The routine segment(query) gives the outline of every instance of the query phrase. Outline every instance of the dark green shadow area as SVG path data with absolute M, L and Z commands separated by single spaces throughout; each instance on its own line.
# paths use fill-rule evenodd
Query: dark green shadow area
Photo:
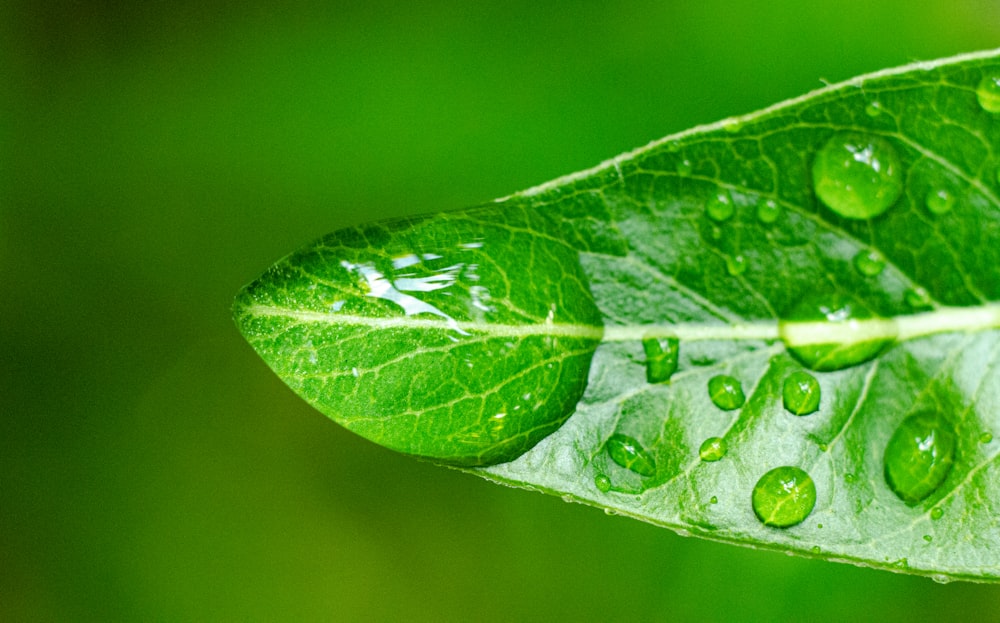
M 829 82 L 886 67 L 1000 45 L 1000 8 L 993 2 L 819 2 L 807 6 L 786 0 L 756 7 L 727 2 L 543 3 L 538 4 L 250 2 L 12 2 L 3 13 L 0 109 L 0 417 L 0 620 L 479 620 L 821 620 L 970 620 L 998 611 L 1000 588 L 967 584 L 937 585 L 927 580 L 708 543 L 536 494 L 507 489 L 381 449 L 346 432 L 303 403 L 267 369 L 234 328 L 229 309 L 236 292 L 274 260 L 322 234 L 362 221 L 473 205 L 584 167 L 674 131 L 757 109 Z

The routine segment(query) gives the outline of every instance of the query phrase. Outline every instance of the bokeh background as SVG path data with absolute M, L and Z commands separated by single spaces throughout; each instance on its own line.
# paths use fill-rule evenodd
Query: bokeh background
M 469 206 L 574 171 L 677 130 L 756 109 L 854 75 L 917 60 L 1000 46 L 1000 3 L 993 1 L 650 2 L 366 2 L 177 0 L 145 2 L 28 0 L 4 3 L 0 25 L 0 489 L 0 621 L 221 620 L 427 621 L 600 620 L 996 620 L 1000 615 L 1000 586 L 933 583 L 929 580 L 680 538 L 672 532 L 395 455 L 344 431 L 299 400 L 264 366 L 235 330 L 228 311 L 236 291 L 279 257 L 323 233 L 364 220 Z

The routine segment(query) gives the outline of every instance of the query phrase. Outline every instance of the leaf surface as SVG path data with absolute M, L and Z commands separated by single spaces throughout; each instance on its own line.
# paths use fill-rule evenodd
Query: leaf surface
M 239 329 L 273 370 L 300 395 L 340 424 L 389 448 L 466 469 L 497 481 L 549 492 L 705 538 L 949 579 L 1000 580 L 1000 408 L 1000 94 L 1000 52 L 993 51 L 905 67 L 855 79 L 753 114 L 671 136 L 605 163 L 477 208 L 357 227 L 336 232 L 279 261 L 240 294 L 233 309 Z

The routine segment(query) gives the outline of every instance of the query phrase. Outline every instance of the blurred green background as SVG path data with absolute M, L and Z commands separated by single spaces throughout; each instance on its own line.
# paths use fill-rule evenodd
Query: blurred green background
M 164 620 L 510 621 L 515 620 L 980 620 L 1000 618 L 1000 586 L 950 584 L 704 542 L 554 498 L 503 487 L 385 451 L 342 430 L 292 395 L 241 339 L 230 320 L 229 306 L 238 289 L 279 257 L 327 231 L 374 218 L 469 206 L 593 164 L 672 132 L 751 110 L 866 71 L 1000 45 L 1000 3 L 995 1 L 879 2 L 659 2 L 353 3 L 184 0 L 138 2 L 7 2 L 0 23 L 4 85 L 0 98 L 0 441 L 0 621 Z

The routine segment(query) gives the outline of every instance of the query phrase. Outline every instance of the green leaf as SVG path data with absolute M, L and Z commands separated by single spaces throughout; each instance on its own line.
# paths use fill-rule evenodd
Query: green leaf
M 674 135 L 600 165 L 474 209 L 357 227 L 336 232 L 281 260 L 238 296 L 234 312 L 241 331 L 275 372 L 300 395 L 340 424 L 389 448 L 470 470 L 493 480 L 548 492 L 706 538 L 948 579 L 1000 580 L 1000 409 L 1000 131 L 1000 50 L 866 75 L 763 111 Z

